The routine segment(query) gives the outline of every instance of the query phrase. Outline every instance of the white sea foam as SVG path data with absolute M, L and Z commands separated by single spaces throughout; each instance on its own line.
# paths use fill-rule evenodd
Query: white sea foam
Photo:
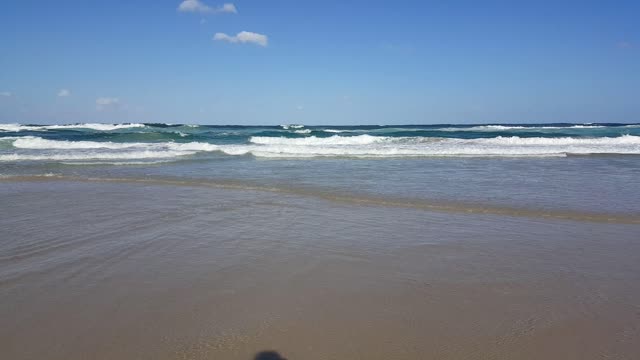
M 116 160 L 139 159 L 144 159 L 151 158 L 155 159 L 170 158 L 195 154 L 195 152 L 175 151 L 154 151 L 147 150 L 143 151 L 117 152 L 87 152 L 63 153 L 41 154 L 6 154 L 0 155 L 0 161 L 37 161 L 41 160 L 52 161 L 94 160 Z
M 41 126 L 30 126 L 18 124 L 0 124 L 0 131 L 7 132 L 31 131 L 36 131 L 40 130 Z
M 204 152 L 214 152 L 219 151 L 229 155 L 250 155 L 269 158 L 346 157 L 420 157 L 443 156 L 455 157 L 492 156 L 502 157 L 551 156 L 565 156 L 569 154 L 640 154 L 640 136 L 626 135 L 617 137 L 583 138 L 503 137 L 472 139 L 431 138 L 419 137 L 392 137 L 367 135 L 351 136 L 334 136 L 322 138 L 313 136 L 302 138 L 268 137 L 251 137 L 249 143 L 220 145 L 202 142 L 117 143 L 111 142 L 50 140 L 37 137 L 12 137 L 12 147 L 5 147 L 0 154 L 0 161 L 46 160 L 51 161 L 100 161 L 158 159 L 176 158 Z
M 460 131 L 485 131 L 489 132 L 494 131 L 529 130 L 549 130 L 572 129 L 585 129 L 604 128 L 607 126 L 598 125 L 594 125 L 582 124 L 584 125 L 560 126 L 519 126 L 515 125 L 511 126 L 501 125 L 486 125 L 463 127 L 455 127 L 437 128 L 429 129 L 435 131 L 447 131 L 451 132 Z
M 539 138 L 502 137 L 483 139 L 457 139 L 410 137 L 391 137 L 363 135 L 350 137 L 333 136 L 326 138 L 309 137 L 301 139 L 284 138 L 252 137 L 250 145 L 237 145 L 221 146 L 221 151 L 231 155 L 250 154 L 261 157 L 324 157 L 328 156 L 381 157 L 451 156 L 565 156 L 569 154 L 640 154 L 640 137 L 628 135 L 612 138 Z
M 319 138 L 315 136 L 304 138 L 267 137 L 254 136 L 250 138 L 250 142 L 255 144 L 272 145 L 289 145 L 306 146 L 321 145 L 319 146 L 328 145 L 358 145 L 371 144 L 377 142 L 381 142 L 392 138 L 367 135 L 351 136 L 352 137 L 339 136 L 335 135 L 330 137 L 323 138 Z
M 61 149 L 65 150 L 78 149 L 157 149 L 166 149 L 180 151 L 214 151 L 218 150 L 218 146 L 213 144 L 200 142 L 180 143 L 170 142 L 148 143 L 124 143 L 106 142 L 84 141 L 52 140 L 45 139 L 38 137 L 29 136 L 25 137 L 12 137 L 14 147 L 24 149 Z
M 100 131 L 109 131 L 121 129 L 136 128 L 146 127 L 144 124 L 135 123 L 125 124 L 111 124 L 89 123 L 85 124 L 59 125 L 44 126 L 44 128 L 49 129 L 88 129 Z
M 6 137 L 0 137 L 0 141 L 13 141 L 17 139 L 26 138 L 32 138 L 29 136 L 22 137 L 18 136 L 10 136 Z
M 170 143 L 159 143 L 158 145 L 162 146 L 166 146 L 170 149 L 180 151 L 187 151 L 204 152 L 217 151 L 221 148 L 217 145 L 208 143 L 199 142 L 179 143 L 168 142 Z
M 594 125 L 574 125 L 569 128 L 603 128 L 606 126 Z M 551 127 L 544 127 L 547 128 L 553 128 Z M 557 127 L 560 128 L 562 127 Z
M 601 146 L 630 145 L 640 146 L 640 136 L 627 135 L 623 135 L 618 137 L 584 138 L 560 137 L 562 138 L 543 138 L 539 137 L 525 138 L 516 136 L 508 137 L 503 137 L 499 136 L 494 138 L 479 139 L 475 140 L 488 144 L 514 146 L 563 146 L 592 146 L 590 147 Z
M 298 124 L 283 124 L 285 125 L 280 125 L 281 128 L 285 130 L 294 129 L 300 129 L 304 128 L 304 125 Z
M 51 140 L 44 139 L 39 137 L 20 137 L 14 140 L 13 145 L 14 147 L 24 149 L 123 149 L 139 147 L 148 147 L 150 144 L 142 143 L 123 143 L 105 142 L 83 141 Z
M 183 143 L 168 142 L 152 143 L 125 143 L 82 141 L 52 140 L 45 139 L 38 137 L 29 136 L 13 138 L 12 146 L 20 151 L 18 153 L 0 154 L 0 161 L 42 160 L 59 161 L 100 160 L 156 159 L 162 159 L 192 155 L 201 152 L 219 151 L 219 147 L 213 144 L 197 142 Z
M 87 129 L 99 131 L 110 131 L 131 128 L 138 128 L 145 127 L 145 125 L 136 123 L 130 124 L 111 124 L 89 123 L 84 124 L 51 125 L 33 125 L 11 124 L 0 124 L 0 131 L 9 132 L 32 131 L 62 130 L 67 129 Z

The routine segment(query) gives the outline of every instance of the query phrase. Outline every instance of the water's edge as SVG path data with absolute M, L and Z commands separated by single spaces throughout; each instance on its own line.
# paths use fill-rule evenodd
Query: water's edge
M 317 188 L 312 188 L 256 185 L 238 180 L 221 181 L 217 180 L 174 178 L 169 177 L 143 178 L 124 177 L 118 178 L 105 178 L 60 175 L 33 175 L 29 176 L 10 176 L 0 177 L 0 182 L 80 182 L 103 183 L 116 183 L 130 185 L 173 186 L 184 187 L 196 187 L 235 190 L 242 191 L 259 191 L 314 198 L 333 202 L 353 205 L 390 207 L 442 212 L 492 215 L 586 222 L 620 224 L 640 224 L 640 214 L 624 214 L 589 212 L 584 211 L 523 208 L 466 202 L 419 199 L 413 199 L 397 198 L 346 193 Z

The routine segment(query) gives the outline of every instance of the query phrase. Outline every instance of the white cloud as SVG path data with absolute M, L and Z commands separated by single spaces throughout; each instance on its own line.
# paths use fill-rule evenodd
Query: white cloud
M 226 3 L 221 6 L 215 7 L 211 7 L 199 0 L 183 0 L 180 4 L 177 11 L 184 12 L 212 13 L 237 13 L 237 10 L 234 4 L 230 3 Z
M 210 7 L 203 3 L 198 0 L 185 0 L 178 6 L 178 11 L 187 12 L 209 12 L 212 10 Z
M 233 36 L 228 35 L 224 33 L 216 33 L 213 38 L 214 40 L 219 41 L 226 41 L 232 43 L 253 43 L 265 47 L 268 45 L 268 38 L 266 35 L 250 32 L 244 31 L 240 31 L 237 35 Z
M 105 97 L 101 97 L 96 99 L 96 107 L 98 111 L 103 110 L 103 109 L 117 106 L 120 102 L 118 98 Z
M 2 91 L 4 92 L 0 92 L 0 96 L 5 97 L 11 97 L 13 94 L 12 93 L 7 91 Z
M 67 89 L 60 89 L 58 93 L 57 94 L 58 97 L 67 97 L 71 95 L 71 92 Z
M 232 3 L 224 3 L 222 7 L 218 8 L 218 12 L 231 13 L 237 13 L 237 10 L 234 4 Z

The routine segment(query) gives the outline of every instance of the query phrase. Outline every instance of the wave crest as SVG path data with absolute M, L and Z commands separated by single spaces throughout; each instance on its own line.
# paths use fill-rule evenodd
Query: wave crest
M 350 137 L 334 135 L 335 136 L 321 138 L 314 136 L 303 138 L 268 137 L 254 136 L 250 138 L 250 142 L 255 144 L 270 145 L 296 145 L 300 146 L 329 145 L 361 145 L 370 144 L 387 140 L 392 138 L 368 135 L 350 136 Z
M 98 131 L 109 131 L 132 128 L 142 128 L 146 125 L 137 123 L 113 124 L 89 123 L 85 123 L 83 124 L 51 125 L 33 125 L 11 124 L 0 124 L 0 131 L 9 132 L 32 131 L 62 130 L 69 129 L 86 129 Z
M 52 140 L 32 136 L 3 138 L 12 142 L 6 142 L 0 155 L 0 161 L 43 160 L 55 161 L 132 159 L 167 158 L 186 156 L 204 152 L 220 152 L 230 155 L 250 155 L 269 158 L 350 157 L 490 157 L 565 156 L 569 154 L 640 154 L 640 136 L 626 135 L 617 137 L 585 138 L 504 137 L 468 139 L 429 137 L 392 137 L 367 135 L 351 136 L 334 135 L 329 137 L 310 136 L 305 138 L 270 137 L 258 136 L 251 137 L 248 144 L 215 144 L 204 142 L 137 142 L 125 143 L 89 141 Z

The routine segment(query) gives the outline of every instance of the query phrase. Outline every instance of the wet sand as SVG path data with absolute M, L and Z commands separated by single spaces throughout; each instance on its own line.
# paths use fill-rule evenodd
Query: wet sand
M 633 359 L 640 358 L 640 228 L 634 224 L 549 219 L 538 216 L 445 212 L 428 209 L 331 200 L 289 193 L 151 183 L 52 181 L 32 182 L 0 181 L 0 229 L 0 359 L 251 359 L 258 351 L 275 350 L 288 359 Z

